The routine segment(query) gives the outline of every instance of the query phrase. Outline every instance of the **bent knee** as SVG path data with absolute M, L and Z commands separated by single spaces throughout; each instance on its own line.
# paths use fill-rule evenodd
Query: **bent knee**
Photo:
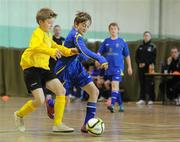
M 94 95 L 99 96 L 99 89 L 96 87 L 94 87 L 93 91 L 92 91 Z
M 63 85 L 59 83 L 57 83 L 53 88 L 53 92 L 57 95 L 65 95 L 66 93 L 66 91 Z
M 60 90 L 61 94 L 65 94 L 64 95 L 66 94 L 66 89 L 65 88 L 61 88 Z
M 57 95 L 65 95 L 66 93 L 66 91 L 64 87 L 60 87 L 62 88 L 56 88 L 55 93 Z

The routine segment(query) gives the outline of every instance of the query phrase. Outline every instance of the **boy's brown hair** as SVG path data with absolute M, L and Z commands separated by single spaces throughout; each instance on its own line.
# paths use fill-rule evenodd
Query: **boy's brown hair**
M 38 22 L 38 25 L 40 20 L 45 21 L 46 19 L 55 18 L 56 18 L 57 14 L 52 10 L 48 8 L 44 8 L 40 9 L 37 13 L 36 18 L 37 24 Z
M 118 24 L 114 22 L 113 22 L 109 24 L 108 29 L 109 29 L 109 31 L 111 26 L 116 27 L 118 28 L 118 32 L 120 30 Z
M 89 21 L 91 25 L 92 21 L 91 17 L 88 13 L 84 12 L 78 12 L 76 15 L 76 16 L 74 20 L 74 25 L 79 25 L 77 24 L 82 23 L 88 21 Z

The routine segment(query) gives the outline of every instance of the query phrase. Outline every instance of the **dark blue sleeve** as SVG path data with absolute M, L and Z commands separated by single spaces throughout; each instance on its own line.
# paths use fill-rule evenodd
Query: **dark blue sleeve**
M 106 70 L 102 69 L 100 71 L 100 76 L 104 76 L 105 75 L 105 71 Z
M 97 54 L 88 49 L 85 44 L 81 35 L 79 33 L 79 36 L 78 34 L 74 40 L 74 44 L 75 42 L 76 47 L 78 47 L 79 51 L 86 56 L 91 59 L 96 60 L 101 64 L 106 63 L 107 63 L 106 59 L 104 57 Z
M 106 40 L 104 40 L 101 44 L 98 50 L 98 53 L 102 54 L 101 55 L 105 53 L 105 46 Z
M 123 54 L 125 57 L 129 56 L 129 50 L 128 45 L 124 40 L 122 44 L 123 44 Z
M 88 59 L 88 57 L 81 53 L 78 55 L 78 60 L 79 58 L 80 62 L 87 61 Z

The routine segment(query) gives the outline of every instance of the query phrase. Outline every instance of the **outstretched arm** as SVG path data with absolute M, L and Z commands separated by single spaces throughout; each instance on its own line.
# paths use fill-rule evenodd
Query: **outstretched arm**
M 52 48 L 56 48 L 62 53 L 60 54 L 66 57 L 71 56 L 72 56 L 76 54 L 78 54 L 78 50 L 75 48 L 68 48 L 62 45 L 60 45 L 56 44 L 53 40 L 52 43 Z
M 81 35 L 79 33 L 79 36 L 78 34 L 74 40 L 75 45 L 76 45 L 80 52 L 89 58 L 97 61 L 102 65 L 105 64 L 107 64 L 107 62 L 105 58 L 104 57 L 97 54 L 88 49 L 85 44 Z

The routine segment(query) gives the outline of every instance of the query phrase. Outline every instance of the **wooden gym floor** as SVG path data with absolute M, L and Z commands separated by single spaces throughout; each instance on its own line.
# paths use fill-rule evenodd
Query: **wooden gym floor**
M 53 134 L 51 131 L 53 121 L 48 118 L 46 114 L 45 107 L 43 106 L 25 118 L 25 123 L 27 130 L 24 134 L 16 131 L 14 124 L 13 112 L 15 111 L 26 102 L 30 98 L 10 98 L 10 100 L 6 103 L 0 102 L 0 142 L 145 142 L 180 142 L 180 107 L 157 104 L 152 106 L 138 106 L 134 103 L 125 103 L 125 112 L 123 113 L 115 112 L 117 113 L 112 114 L 106 109 L 106 105 L 103 103 L 98 103 L 97 108 L 97 116 L 103 119 L 105 123 L 105 133 L 100 137 L 93 137 L 88 134 L 83 134 L 80 132 L 80 128 L 83 122 L 85 113 L 86 102 L 75 102 L 68 105 L 65 112 L 64 121 L 66 124 L 75 128 L 75 132 L 68 134 Z

